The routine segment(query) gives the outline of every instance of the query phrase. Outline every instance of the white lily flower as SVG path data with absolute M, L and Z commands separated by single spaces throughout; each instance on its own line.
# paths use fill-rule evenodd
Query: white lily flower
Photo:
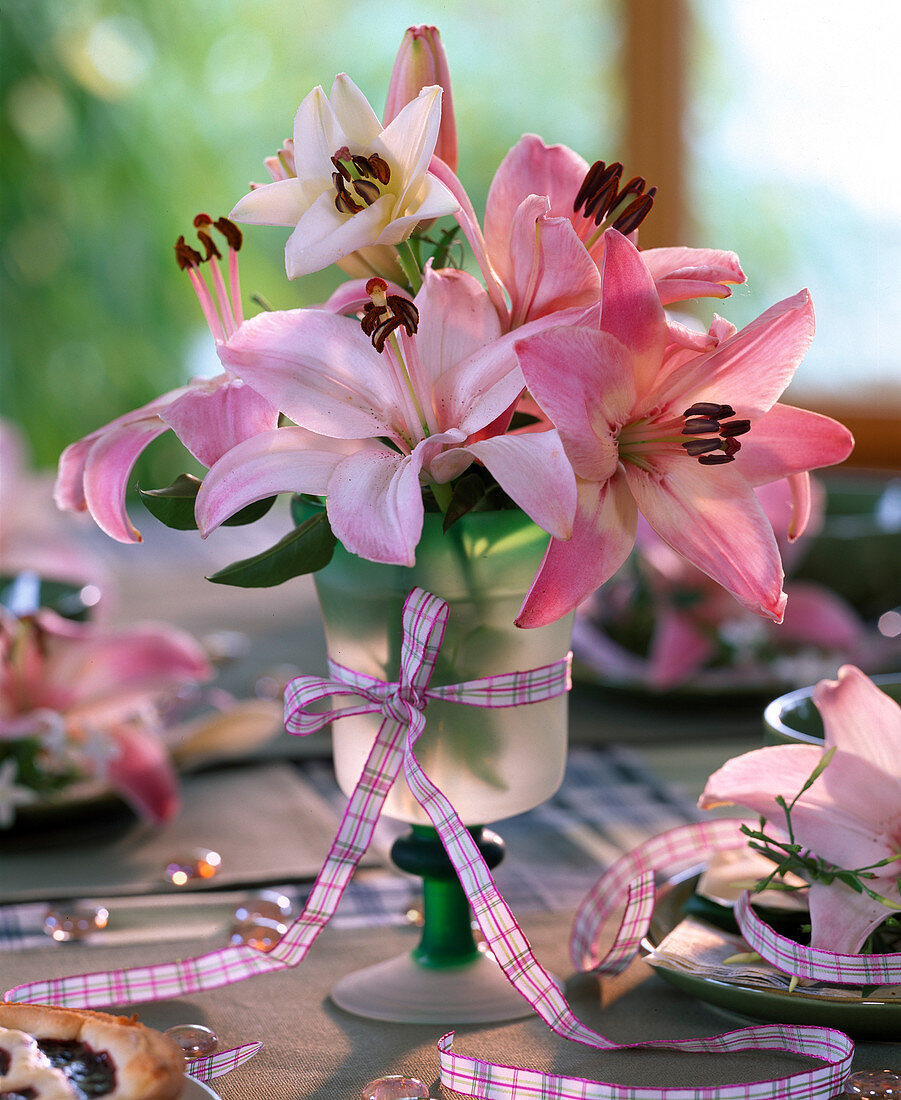
M 299 107 L 294 124 L 295 175 L 251 190 L 235 207 L 230 217 L 242 223 L 295 226 L 286 246 L 286 269 L 289 279 L 317 271 L 358 250 L 373 245 L 396 245 L 407 239 L 419 222 L 455 213 L 459 205 L 447 188 L 428 171 L 439 133 L 442 89 L 437 86 L 425 88 L 384 129 L 364 95 L 347 75 L 337 76 L 328 99 L 320 86 L 308 94 Z

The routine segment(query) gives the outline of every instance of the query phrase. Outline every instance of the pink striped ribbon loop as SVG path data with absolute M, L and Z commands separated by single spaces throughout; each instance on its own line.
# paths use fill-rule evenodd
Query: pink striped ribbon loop
M 185 1073 L 199 1081 L 208 1082 L 222 1076 L 246 1062 L 258 1053 L 263 1047 L 262 1042 L 254 1042 L 217 1052 L 211 1055 L 187 1061 Z
M 398 682 L 387 682 L 351 669 L 329 659 L 329 680 L 304 675 L 291 680 L 285 691 L 285 724 L 288 731 L 302 736 L 319 730 L 332 721 L 356 715 L 379 713 L 404 725 L 411 732 L 414 743 L 425 727 L 424 711 L 431 699 L 487 708 L 517 706 L 546 700 L 565 693 L 571 686 L 571 655 L 552 664 L 534 669 L 487 677 L 456 684 L 431 687 L 430 682 L 444 636 L 448 615 L 448 603 L 421 589 L 413 588 L 405 601 L 402 619 L 403 632 Z M 311 708 L 329 698 L 355 696 L 358 702 L 329 710 Z

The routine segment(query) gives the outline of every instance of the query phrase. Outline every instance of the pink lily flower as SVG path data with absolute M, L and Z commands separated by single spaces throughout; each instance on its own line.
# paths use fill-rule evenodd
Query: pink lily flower
M 198 378 L 113 421 L 66 448 L 60 459 L 54 495 L 58 507 L 72 512 L 88 511 L 105 534 L 121 542 L 139 542 L 142 538 L 127 514 L 125 499 L 128 480 L 136 460 L 153 439 L 172 429 L 189 452 L 207 468 L 238 442 L 278 424 L 278 410 L 227 369 L 213 379 Z M 203 256 L 180 239 L 175 249 L 180 266 L 187 271 L 217 346 L 225 343 L 243 322 L 236 255 L 241 243 L 240 231 L 224 218 L 213 224 L 205 214 L 194 220 L 207 255 Z M 212 224 L 224 235 L 228 245 L 228 286 L 219 268 L 220 253 L 208 231 Z M 210 264 L 213 292 L 209 290 L 200 273 L 201 263 Z
M 287 276 L 292 279 L 321 269 L 361 249 L 378 245 L 394 246 L 406 240 L 419 222 L 456 212 L 458 203 L 443 184 L 428 171 L 440 130 L 442 89 L 437 86 L 425 88 L 383 128 L 365 97 L 349 77 L 342 73 L 335 79 L 329 98 L 319 86 L 304 98 L 295 117 L 293 141 L 294 174 L 252 189 L 236 206 L 230 216 L 239 223 L 293 226 L 285 251 Z
M 710 332 L 712 348 L 701 352 L 668 342 L 668 328 L 653 280 L 637 249 L 621 233 L 608 229 L 604 247 L 601 328 L 567 327 L 547 329 L 515 344 L 528 389 L 557 428 L 577 478 L 578 504 L 572 540 L 553 539 L 517 620 L 520 626 L 537 626 L 555 620 L 586 598 L 621 566 L 634 544 L 639 509 L 660 537 L 749 608 L 780 622 L 783 616 L 782 567 L 773 530 L 753 492 L 755 486 L 844 460 L 854 444 L 849 432 L 830 418 L 777 403 L 812 339 L 814 323 L 810 298 L 806 291 L 771 308 L 739 333 L 716 321 Z
M 68 763 L 84 773 L 109 782 L 145 818 L 159 823 L 175 815 L 179 805 L 177 776 L 161 734 L 158 705 L 182 687 L 210 679 L 212 670 L 200 645 L 186 633 L 164 624 L 141 624 L 119 630 L 72 622 L 45 610 L 19 619 L 0 608 L 0 742 L 37 736 L 44 745 L 43 755 L 49 771 Z
M 808 899 L 812 926 L 811 946 L 843 954 L 858 953 L 867 936 L 901 906 L 898 881 L 901 870 L 901 707 L 854 666 L 843 666 L 836 681 L 823 680 L 814 689 L 814 701 L 820 711 L 825 731 L 825 751 L 835 750 L 830 761 L 806 792 L 800 794 L 790 813 L 795 841 L 819 858 L 847 871 L 873 867 L 873 878 L 862 878 L 866 887 L 887 900 L 883 903 L 836 880 L 811 882 Z M 699 803 L 703 810 L 726 804 L 741 804 L 778 826 L 785 824 L 784 812 L 774 798 L 780 794 L 790 805 L 824 755 L 813 745 L 784 745 L 759 749 L 730 760 L 709 778 Z
M 605 238 L 603 227 L 608 222 L 629 236 L 650 209 L 654 191 L 644 192 L 644 180 L 633 180 L 620 189 L 619 165 L 591 167 L 577 153 L 562 145 L 548 146 L 536 135 L 526 135 L 509 151 L 494 177 L 486 203 L 484 241 L 486 259 L 510 296 L 511 327 L 560 308 L 589 303 L 599 297 Z M 727 297 L 731 292 L 725 284 L 743 282 L 745 278 L 734 252 L 677 247 L 643 250 L 640 255 L 650 271 L 663 305 L 701 296 Z
M 575 482 L 556 431 L 483 435 L 483 429 L 498 421 L 500 434 L 524 385 L 509 337 L 502 337 L 497 316 L 482 286 L 466 272 L 426 267 L 423 285 L 415 301 L 386 293 L 385 283 L 368 286 L 374 296 L 362 321 L 317 308 L 260 315 L 247 323 L 219 352 L 230 369 L 280 408 L 297 425 L 264 433 L 243 443 L 224 456 L 207 474 L 197 499 L 196 516 L 204 535 L 245 504 L 282 491 L 325 495 L 333 532 L 348 550 L 370 560 L 411 566 L 423 523 L 422 485 L 430 483 L 437 494 L 474 461 L 484 463 L 507 493 L 544 529 L 567 539 L 575 506 Z M 345 292 L 341 297 L 345 308 L 355 308 Z

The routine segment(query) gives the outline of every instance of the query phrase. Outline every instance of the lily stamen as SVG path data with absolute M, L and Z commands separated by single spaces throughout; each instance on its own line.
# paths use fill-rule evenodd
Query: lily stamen
M 374 277 L 367 282 L 366 290 L 371 300 L 365 305 L 361 322 L 362 331 L 370 337 L 375 350 L 381 354 L 385 351 L 385 344 L 389 341 L 388 358 L 398 375 L 412 403 L 413 411 L 427 437 L 430 433 L 396 335 L 396 330 L 402 327 L 410 337 L 418 330 L 419 316 L 417 308 L 411 300 L 397 295 L 388 294 L 388 284 L 382 278 Z
M 354 214 L 360 212 L 378 200 L 383 194 L 382 188 L 390 182 L 391 173 L 389 164 L 375 152 L 366 157 L 359 155 L 352 155 L 347 147 L 342 147 L 330 159 L 336 170 L 332 175 L 336 192 L 335 206 L 342 213 Z M 350 193 L 349 186 L 355 194 L 356 198 Z
M 578 191 L 573 204 L 573 210 L 594 223 L 598 227 L 587 243 L 587 247 L 591 247 L 607 227 L 612 227 L 625 235 L 633 232 L 650 212 L 656 192 L 656 187 L 647 188 L 644 177 L 633 177 L 620 189 L 623 167 L 618 161 L 606 166 L 604 161 L 596 161 L 589 169 Z
M 183 235 L 179 237 L 175 245 L 176 260 L 180 268 L 187 271 L 199 300 L 206 320 L 217 342 L 225 342 L 243 322 L 237 254 L 243 241 L 243 235 L 236 225 L 227 218 L 220 218 L 215 221 L 206 213 L 196 215 L 193 223 L 199 240 L 204 249 L 204 255 L 186 242 Z M 223 256 L 210 232 L 211 228 L 217 230 L 225 240 L 228 250 L 229 284 L 227 289 L 219 264 Z M 200 273 L 200 266 L 205 263 L 209 263 L 215 298 Z
M 685 441 L 681 445 L 690 456 L 696 457 L 701 465 L 718 465 L 731 462 L 741 446 L 735 437 L 750 432 L 750 419 L 726 420 L 736 414 L 731 405 L 711 402 L 697 402 L 684 412 L 685 421 L 681 434 L 699 437 Z

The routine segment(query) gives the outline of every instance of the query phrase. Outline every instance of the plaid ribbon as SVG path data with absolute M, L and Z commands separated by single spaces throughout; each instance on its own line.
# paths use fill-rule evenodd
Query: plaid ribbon
M 263 1044 L 259 1042 L 254 1042 L 217 1052 L 208 1056 L 194 1059 L 186 1062 L 185 1072 L 199 1081 L 208 1082 L 222 1076 L 246 1062 L 262 1049 Z
M 838 954 L 821 949 L 806 947 L 778 934 L 755 913 L 751 906 L 751 898 L 746 891 L 737 901 L 734 912 L 739 927 L 746 942 L 775 968 L 787 974 L 840 985 L 847 984 L 856 986 L 901 984 L 901 953 L 858 955 Z
M 50 1000 L 73 1005 L 119 1004 L 166 998 L 216 988 L 252 975 L 299 964 L 329 919 L 370 840 L 384 800 L 401 767 L 410 788 L 438 832 L 459 877 L 488 946 L 509 980 L 555 1033 L 598 1050 L 623 1048 L 578 1021 L 555 980 L 538 963 L 524 934 L 496 886 L 484 860 L 450 803 L 420 768 L 413 751 L 423 727 L 430 678 L 447 622 L 448 604 L 418 588 L 411 591 L 404 607 L 400 681 L 383 685 L 346 670 L 341 681 L 331 682 L 304 677 L 289 686 L 289 728 L 304 733 L 345 714 L 381 711 L 383 720 L 334 842 L 302 914 L 268 955 L 241 944 L 182 962 L 31 983 L 8 992 L 11 1000 Z M 840 1088 L 850 1068 L 853 1046 L 847 1037 L 828 1028 L 763 1025 L 705 1039 L 631 1044 L 626 1047 L 721 1053 L 749 1049 L 782 1050 L 821 1058 L 826 1065 L 774 1081 L 690 1089 L 645 1089 L 640 1094 L 650 1100 L 762 1100 L 775 1094 L 805 1100 L 832 1097 Z M 454 1090 L 495 1100 L 507 1100 L 530 1091 L 546 1100 L 616 1100 L 637 1097 L 634 1088 L 543 1074 L 459 1056 L 452 1049 L 453 1032 L 439 1042 L 442 1084 Z M 596 965 L 622 968 L 637 947 L 635 940 L 650 913 L 651 867 L 641 855 L 632 857 L 639 881 L 632 892 L 639 915 L 627 914 L 612 954 Z M 521 691 L 527 672 L 476 681 L 482 705 L 511 705 L 538 700 L 531 691 Z M 362 702 L 326 717 L 305 714 L 304 706 L 332 695 L 346 695 L 350 685 Z M 568 678 L 553 665 L 538 671 L 548 698 L 567 690 Z M 595 938 L 581 909 L 580 953 L 589 955 Z M 604 878 L 591 895 L 602 898 Z M 669 843 L 681 850 L 681 842 L 671 837 Z M 498 687 L 497 704 L 488 702 Z M 464 685 L 457 685 L 461 702 Z

